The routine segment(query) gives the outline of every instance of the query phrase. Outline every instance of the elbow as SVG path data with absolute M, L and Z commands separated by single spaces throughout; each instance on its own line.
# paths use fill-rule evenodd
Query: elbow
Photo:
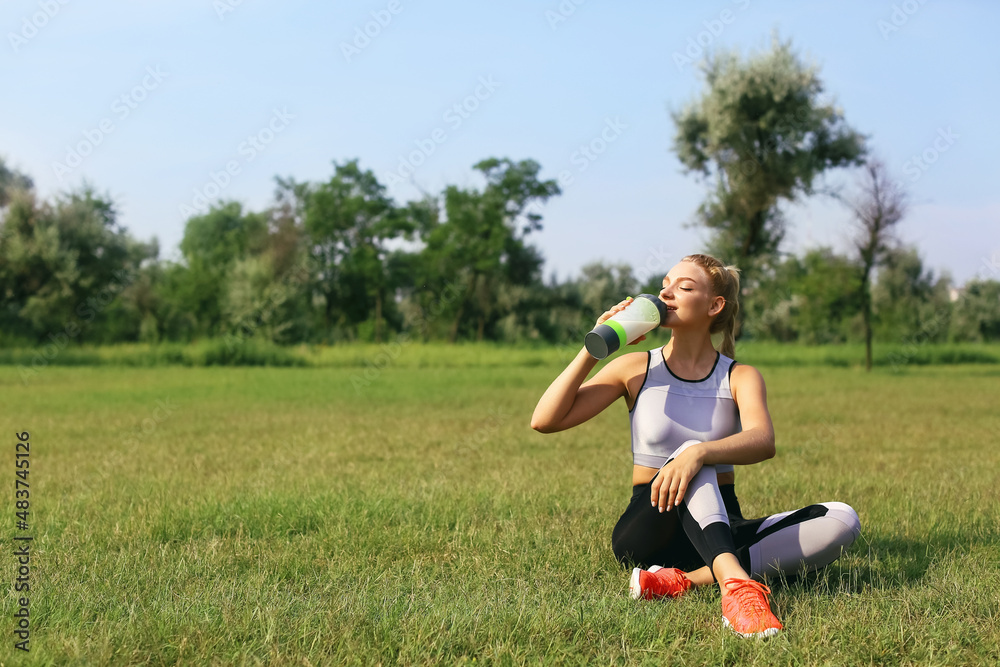
M 536 411 L 532 416 L 530 424 L 532 429 L 540 433 L 552 433 L 561 430 L 558 425 L 558 421 L 554 419 L 552 415 L 547 415 L 542 411 Z
M 543 397 L 536 406 L 532 414 L 530 422 L 531 428 L 537 432 L 546 434 L 555 432 L 561 429 L 557 426 L 562 418 L 558 414 L 558 409 L 554 410 Z
M 776 454 L 775 439 L 773 431 L 770 431 L 764 441 L 763 452 L 765 460 L 774 458 Z
M 531 420 L 531 428 L 536 431 L 540 433 L 548 433 L 552 432 L 552 428 L 550 424 L 543 420 L 535 416 L 533 416 Z

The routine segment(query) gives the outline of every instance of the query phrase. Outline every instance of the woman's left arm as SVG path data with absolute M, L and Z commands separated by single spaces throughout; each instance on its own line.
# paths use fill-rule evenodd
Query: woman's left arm
M 690 480 L 696 475 L 703 465 L 725 464 L 749 465 L 769 459 L 775 455 L 774 432 L 766 401 L 766 388 L 761 374 L 752 366 L 738 364 L 732 371 L 730 379 L 731 390 L 740 415 L 742 431 L 718 440 L 708 441 L 688 447 L 669 463 L 663 467 L 651 487 L 651 501 L 661 512 L 670 510 L 683 500 Z
M 739 411 L 742 431 L 718 440 L 703 443 L 697 447 L 701 448 L 703 465 L 709 465 L 723 463 L 742 465 L 754 464 L 771 458 L 775 455 L 775 440 L 773 426 L 767 405 L 766 388 L 763 378 L 756 368 L 739 363 L 732 371 L 730 382 L 733 397 Z

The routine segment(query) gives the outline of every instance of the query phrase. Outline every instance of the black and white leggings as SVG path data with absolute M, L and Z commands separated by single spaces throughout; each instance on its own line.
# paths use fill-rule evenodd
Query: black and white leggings
M 860 521 L 853 508 L 841 502 L 825 502 L 759 519 L 744 520 L 733 485 L 718 486 L 716 467 L 704 466 L 690 483 L 685 499 L 671 511 L 662 513 L 650 504 L 651 483 L 634 486 L 631 502 L 615 526 L 612 536 L 613 553 L 622 564 L 647 568 L 653 565 L 678 568 L 686 572 L 711 564 L 719 554 L 734 553 L 745 570 L 755 579 L 781 574 L 792 575 L 812 571 L 832 563 L 860 534 Z

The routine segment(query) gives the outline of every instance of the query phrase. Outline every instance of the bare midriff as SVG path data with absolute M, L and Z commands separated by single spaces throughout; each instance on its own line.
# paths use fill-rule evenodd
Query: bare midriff
M 658 471 L 658 468 L 652 468 L 644 466 L 633 465 L 633 486 L 638 485 L 645 484 L 651 481 Z M 735 476 L 734 472 L 720 473 L 717 477 L 719 486 L 730 484 L 734 484 L 735 480 Z

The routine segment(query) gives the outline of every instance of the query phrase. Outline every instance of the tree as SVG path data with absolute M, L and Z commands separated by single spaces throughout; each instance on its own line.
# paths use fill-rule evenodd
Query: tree
M 555 180 L 539 181 L 540 164 L 532 160 L 514 162 L 509 159 L 490 158 L 473 165 L 487 179 L 483 191 L 447 186 L 444 195 L 444 219 L 426 230 L 422 269 L 425 282 L 434 293 L 449 296 L 437 310 L 451 318 L 448 336 L 450 342 L 456 342 L 464 317 L 471 312 L 476 323 L 475 338 L 483 340 L 488 326 L 505 314 L 498 306 L 497 296 L 500 285 L 527 285 L 539 279 L 542 257 L 525 243 L 525 236 L 541 228 L 541 215 L 529 209 L 533 204 L 542 203 L 561 192 Z
M 835 343 L 843 342 L 851 338 L 852 321 L 861 309 L 856 286 L 858 266 L 850 257 L 836 254 L 831 248 L 820 248 L 806 252 L 801 260 L 794 260 L 798 269 L 790 273 L 790 291 L 792 295 L 792 321 L 799 341 L 812 344 Z
M 958 341 L 1000 341 L 1000 281 L 979 279 L 968 282 L 960 293 L 955 305 L 954 318 L 952 322 L 952 339 Z
M 404 211 L 399 211 L 371 170 L 361 170 L 356 159 L 340 164 L 334 163 L 335 173 L 330 180 L 311 189 L 307 198 L 305 226 L 310 238 L 312 253 L 319 270 L 319 286 L 325 302 L 324 318 L 328 330 L 335 321 L 354 327 L 365 320 L 374 319 L 374 339 L 381 343 L 385 309 L 390 286 L 386 266 L 389 241 L 410 235 L 414 229 L 414 224 Z
M 28 176 L 17 171 L 8 168 L 3 158 L 0 156 L 0 208 L 6 207 L 14 193 L 19 190 L 33 190 L 33 181 Z
M 741 299 L 740 306 L 744 317 L 743 338 L 789 342 L 797 340 L 803 333 L 798 315 L 805 298 L 801 292 L 796 290 L 806 271 L 805 260 L 791 254 L 780 261 L 777 254 L 758 265 L 757 282 L 754 289 Z
M 887 251 L 872 290 L 875 333 L 877 339 L 909 343 L 942 342 L 946 340 L 950 325 L 952 306 L 950 299 L 951 280 L 948 275 L 938 276 L 925 267 L 917 249 L 910 247 L 898 247 Z
M 307 250 L 307 236 L 305 228 L 305 218 L 308 201 L 312 186 L 307 182 L 297 182 L 292 178 L 285 179 L 275 177 L 276 185 L 273 204 L 269 212 L 268 230 L 271 238 L 268 244 L 277 274 L 283 275 L 294 266 L 304 264 L 303 252 Z
M 889 179 L 884 163 L 876 159 L 870 159 L 865 166 L 864 179 L 861 185 L 861 193 L 850 202 L 857 229 L 854 240 L 854 247 L 858 253 L 860 261 L 860 289 L 866 350 L 866 370 L 870 371 L 872 367 L 872 339 L 873 335 L 871 285 L 872 272 L 884 261 L 886 254 L 895 243 L 894 228 L 907 212 L 906 196 L 899 182 Z
M 271 337 L 276 342 L 291 342 L 311 339 L 317 327 L 313 318 L 312 293 L 315 282 L 315 265 L 310 255 L 308 234 L 305 229 L 305 217 L 308 198 L 312 185 L 306 182 L 300 183 L 290 179 L 275 178 L 277 185 L 269 216 L 266 258 L 273 274 L 276 285 L 269 286 L 265 294 L 259 296 L 256 308 L 258 313 L 277 309 L 276 319 L 280 319 L 282 330 Z
M 790 43 L 774 38 L 769 51 L 742 60 L 736 52 L 721 51 L 709 57 L 703 68 L 706 87 L 700 97 L 672 116 L 677 128 L 673 146 L 685 170 L 710 181 L 711 192 L 698 211 L 695 219 L 713 232 L 710 251 L 741 266 L 747 286 L 752 289 L 759 261 L 777 251 L 786 227 L 778 204 L 812 194 L 815 179 L 827 170 L 859 163 L 865 151 L 864 138 L 847 125 L 840 110 L 821 98 L 824 88 L 815 66 L 805 65 L 792 51 Z
M 158 256 L 157 242 L 144 243 L 134 240 L 117 221 L 117 210 L 109 197 L 98 195 L 91 186 L 85 185 L 80 189 L 58 196 L 53 203 L 38 202 L 33 192 L 22 189 L 14 190 L 3 218 L 3 232 L 0 236 L 0 309 L 6 330 L 41 340 L 56 338 L 65 343 L 68 339 L 109 338 L 103 330 L 116 315 L 119 295 L 131 284 L 143 262 Z
M 581 267 L 581 277 L 577 284 L 580 294 L 580 299 L 585 311 L 585 320 L 591 324 L 604 312 L 627 296 L 637 296 L 641 289 L 630 264 L 608 265 L 601 262 L 591 262 Z M 659 292 L 663 278 L 656 278 L 654 294 Z
M 268 228 L 267 214 L 245 211 L 239 202 L 224 202 L 213 206 L 207 213 L 189 218 L 180 246 L 185 265 L 170 275 L 170 294 L 176 308 L 190 317 L 196 333 L 215 335 L 222 334 L 227 318 L 225 311 L 230 285 L 230 272 L 237 261 L 260 254 L 266 247 Z

